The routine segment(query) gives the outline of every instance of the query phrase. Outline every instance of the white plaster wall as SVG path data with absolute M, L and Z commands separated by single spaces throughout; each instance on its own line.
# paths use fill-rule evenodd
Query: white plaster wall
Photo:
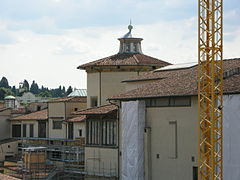
M 230 180 L 239 180 L 240 178 L 240 95 L 225 95 L 223 99 L 223 179 Z

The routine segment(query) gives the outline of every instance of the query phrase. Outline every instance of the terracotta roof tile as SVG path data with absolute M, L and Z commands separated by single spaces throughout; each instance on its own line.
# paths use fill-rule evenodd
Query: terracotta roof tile
M 68 122 L 82 122 L 86 120 L 86 115 L 81 115 L 77 117 L 76 117 L 66 120 Z
M 79 97 L 81 96 L 74 96 L 70 97 L 64 97 L 52 99 L 47 102 L 51 102 L 49 103 L 53 102 L 87 102 L 87 97 L 83 96 Z
M 8 109 L 9 109 L 11 108 L 7 108 L 3 107 L 5 108 L 0 108 L 0 112 L 4 111 Z
M 46 109 L 39 111 L 28 114 L 15 117 L 10 120 L 47 120 L 48 118 L 48 114 L 47 109 Z
M 110 104 L 102 106 L 98 107 L 95 107 L 79 111 L 72 113 L 75 115 L 96 115 L 107 114 L 112 112 L 116 110 L 117 110 L 117 106 L 115 105 Z
M 0 179 L 3 180 L 20 180 L 20 179 L 10 176 L 0 173 Z
M 158 66 L 162 67 L 170 64 L 170 63 L 142 54 L 115 54 L 115 55 L 107 57 L 91 62 L 78 66 L 78 69 L 85 69 L 86 67 L 93 66 L 114 66 L 118 65 L 121 66 L 128 65 L 132 66 L 141 65 L 149 65 Z
M 11 112 L 13 114 L 25 114 L 26 112 L 26 108 L 18 108 L 16 109 L 12 109 Z
M 183 69 L 164 71 L 144 73 L 146 74 L 133 79 L 133 81 L 137 81 L 142 79 L 146 80 L 150 80 L 159 78 L 160 79 L 136 89 L 121 94 L 110 98 L 111 99 L 129 99 L 148 98 L 152 97 L 175 96 L 180 96 L 197 95 L 197 66 L 195 66 L 187 69 Z M 223 68 L 224 72 L 230 74 L 230 76 L 223 79 L 223 93 L 240 93 L 240 74 L 231 74 L 232 70 L 240 69 L 240 58 L 238 59 L 231 59 L 223 61 Z

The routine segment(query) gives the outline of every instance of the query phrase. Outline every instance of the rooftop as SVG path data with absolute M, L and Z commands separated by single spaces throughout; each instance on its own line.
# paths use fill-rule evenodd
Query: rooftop
M 11 100 L 9 99 L 15 100 L 17 98 L 13 96 L 7 96 L 3 99 L 7 100 Z
M 46 109 L 39 111 L 28 114 L 15 117 L 10 120 L 47 120 L 48 118 L 48 114 L 47 109 Z
M 87 102 L 87 100 L 85 96 L 73 96 L 71 97 L 64 97 L 52 99 L 48 101 L 49 103 L 56 102 Z
M 83 97 L 82 96 L 84 97 L 85 96 L 87 96 L 87 90 L 85 89 L 75 89 L 73 92 L 68 95 L 68 97 L 79 96 Z
M 10 176 L 0 173 L 0 179 L 3 180 L 20 180 L 20 179 Z
M 102 115 L 110 113 L 116 110 L 117 110 L 117 106 L 115 105 L 110 104 L 102 106 L 98 107 L 95 107 L 79 111 L 74 112 L 73 114 L 76 115 Z
M 142 54 L 135 53 L 137 54 L 117 54 L 107 57 L 91 62 L 78 66 L 78 69 L 84 69 L 91 66 L 96 66 L 100 67 L 105 66 L 137 66 L 144 65 L 162 67 L 168 65 L 170 65 L 170 63 Z
M 11 108 L 7 108 L 3 107 L 4 108 L 0 108 L 0 112 L 2 112 L 8 109 L 9 109 Z
M 14 114 L 25 114 L 26 112 L 26 108 L 18 108 L 16 109 L 11 109 L 11 113 Z
M 86 115 L 80 115 L 80 116 L 66 120 L 68 122 L 82 122 L 86 120 Z
M 113 97 L 109 99 L 119 99 L 119 100 L 148 98 L 170 96 L 186 96 L 197 95 L 197 70 L 198 72 L 197 66 L 190 66 L 192 67 L 181 69 L 171 69 L 163 71 L 154 71 L 146 73 L 134 78 L 132 78 L 124 82 L 130 82 L 144 80 L 155 80 L 155 81 L 141 87 Z M 240 93 L 240 57 L 235 59 L 227 59 L 223 61 L 224 78 L 223 83 L 223 91 L 225 94 Z

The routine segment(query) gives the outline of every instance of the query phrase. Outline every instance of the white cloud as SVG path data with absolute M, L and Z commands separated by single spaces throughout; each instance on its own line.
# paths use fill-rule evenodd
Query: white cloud
M 1 76 L 6 76 L 9 80 L 11 85 L 15 85 L 24 79 L 31 81 L 36 80 L 39 85 L 43 85 L 51 87 L 57 87 L 61 85 L 77 87 L 80 88 L 86 87 L 86 74 L 82 71 L 75 69 L 78 65 L 117 53 L 119 45 L 117 39 L 127 32 L 127 26 L 91 27 L 68 30 L 64 30 L 59 34 L 39 34 L 35 32 L 27 30 L 7 30 L 0 22 L 0 27 L 4 28 L 6 32 L 16 41 L 11 44 L 0 44 L 0 58 L 1 64 L 0 68 Z M 197 21 L 195 17 L 179 21 L 160 21 L 154 24 L 142 25 L 134 25 L 133 31 L 136 36 L 144 38 L 142 44 L 144 53 L 151 56 L 168 61 L 172 63 L 191 62 L 197 59 Z M 224 58 L 240 56 L 240 27 L 227 34 L 234 37 L 226 41 L 224 48 Z

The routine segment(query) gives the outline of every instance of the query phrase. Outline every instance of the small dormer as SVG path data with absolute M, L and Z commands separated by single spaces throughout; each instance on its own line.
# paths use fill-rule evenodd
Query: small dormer
M 133 37 L 132 32 L 133 26 L 130 24 L 128 27 L 129 32 L 122 37 L 118 39 L 120 42 L 119 54 L 133 54 L 138 53 L 142 54 L 141 44 L 142 38 L 139 38 Z

